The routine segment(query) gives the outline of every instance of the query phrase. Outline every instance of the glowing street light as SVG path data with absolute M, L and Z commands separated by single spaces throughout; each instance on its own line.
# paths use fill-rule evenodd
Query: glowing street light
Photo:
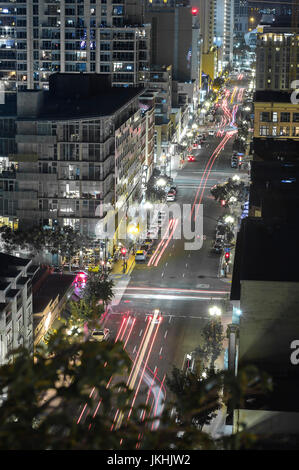
M 150 201 L 146 201 L 144 205 L 144 208 L 147 209 L 151 209 L 153 206 L 151 202 Z
M 162 178 L 159 178 L 157 181 L 157 186 L 164 187 L 166 184 L 166 180 Z
M 138 225 L 132 224 L 128 226 L 128 230 L 127 228 L 128 233 L 133 234 L 138 234 L 139 232 L 139 227 L 137 226 Z
M 224 221 L 226 221 L 224 222 L 228 224 L 230 223 L 234 223 L 234 218 L 232 216 L 228 215 L 229 216 L 225 217 Z
M 217 317 L 221 316 L 222 312 L 220 308 L 216 306 L 213 306 L 209 308 L 209 314 L 212 316 L 219 316 Z

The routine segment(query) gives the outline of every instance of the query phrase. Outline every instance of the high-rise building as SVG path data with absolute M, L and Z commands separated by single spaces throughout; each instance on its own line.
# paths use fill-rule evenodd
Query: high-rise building
M 235 37 L 240 38 L 238 37 L 243 37 L 248 31 L 248 0 L 234 0 L 234 29 Z
M 217 64 L 218 50 L 215 44 L 214 18 L 215 14 L 215 0 L 195 0 L 193 3 L 199 8 L 200 24 L 201 46 L 201 61 L 202 83 L 202 88 L 205 89 L 208 82 L 212 82 L 217 76 Z
M 111 0 L 99 2 L 95 0 L 29 0 L 25 1 L 12 1 L 0 2 L 0 77 L 5 86 L 5 91 L 12 91 L 28 89 L 48 89 L 49 74 L 56 72 L 84 72 L 111 73 L 113 85 L 135 85 L 139 83 L 139 74 L 149 67 L 149 56 L 148 47 L 150 39 L 150 27 L 142 24 L 142 2 L 135 0 L 125 0 L 118 2 Z
M 260 23 L 264 15 L 273 15 L 274 19 L 281 22 L 290 23 L 291 19 L 292 9 L 292 0 L 283 0 L 271 2 L 263 0 L 248 0 L 248 27 L 249 31 L 254 30 Z
M 215 37 L 215 41 L 216 45 L 220 48 L 220 54 L 219 67 L 223 68 L 233 61 L 233 43 L 234 21 L 234 0 L 215 0 L 215 20 L 214 25 Z
M 291 90 L 291 84 L 293 80 L 299 79 L 299 30 L 294 31 L 292 28 L 284 28 L 269 26 L 260 26 L 257 34 L 256 67 L 256 90 L 276 90 L 278 91 Z
M 200 80 L 200 36 L 199 13 L 198 8 L 192 8 L 189 6 L 177 5 L 167 8 L 152 4 L 151 8 L 148 8 L 145 14 L 145 22 L 151 24 L 151 63 L 157 65 L 172 65 L 173 75 L 174 80 L 185 82 L 186 81 L 195 80 L 198 87 Z

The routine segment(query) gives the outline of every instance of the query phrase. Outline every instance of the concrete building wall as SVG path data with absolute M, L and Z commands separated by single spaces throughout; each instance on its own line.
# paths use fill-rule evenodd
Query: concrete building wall
M 146 12 L 146 21 L 152 24 L 151 61 L 153 64 L 162 65 L 173 64 L 173 80 L 186 81 L 191 80 L 194 73 L 194 66 L 199 75 L 199 57 L 198 53 L 200 45 L 199 42 L 199 22 L 197 26 L 193 23 L 198 20 L 191 13 L 190 7 L 178 7 L 174 8 L 162 8 Z M 192 67 L 192 56 L 198 63 Z M 198 41 L 194 38 L 198 35 Z
M 239 364 L 245 363 L 252 364 L 261 364 L 262 368 L 267 367 L 273 370 L 281 371 L 294 368 L 290 361 L 290 355 L 292 351 L 290 345 L 293 340 L 298 339 L 299 325 L 299 317 L 297 313 L 299 310 L 299 296 L 298 283 L 294 282 L 247 281 L 241 281 L 241 292 L 240 307 L 242 314 L 240 318 L 239 360 Z

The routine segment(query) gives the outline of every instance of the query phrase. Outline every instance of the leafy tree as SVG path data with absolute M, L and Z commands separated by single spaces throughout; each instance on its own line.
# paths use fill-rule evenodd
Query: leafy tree
M 218 372 L 210 371 L 207 378 L 192 376 L 185 378 L 177 370 L 169 381 L 173 383 L 173 392 L 183 399 L 177 399 L 182 421 L 178 424 L 170 414 L 174 403 L 167 403 L 162 414 L 159 418 L 160 426 L 155 428 L 156 419 L 140 419 L 141 410 L 150 411 L 143 404 L 133 409 L 130 420 L 123 419 L 118 428 L 111 429 L 117 408 L 126 417 L 134 391 L 128 390 L 121 378 L 130 374 L 131 361 L 124 350 L 122 342 L 92 342 L 79 335 L 71 339 L 65 334 L 65 329 L 61 328 L 49 338 L 48 351 L 38 346 L 33 358 L 24 347 L 11 352 L 15 360 L 0 366 L 0 450 L 134 450 L 137 444 L 139 449 L 163 450 L 214 449 L 237 448 L 240 444 L 249 448 L 256 445 L 257 437 L 245 432 L 231 438 L 214 440 L 201 430 L 203 421 L 208 423 L 220 404 L 219 393 L 221 389 L 224 401 L 233 400 L 237 406 L 242 407 L 248 397 L 257 397 L 270 388 L 269 378 L 251 367 L 249 371 L 239 371 L 237 378 L 225 371 Z M 91 410 L 78 419 L 82 409 Z
M 240 204 L 245 202 L 247 200 L 249 188 L 243 181 L 236 181 L 230 178 L 224 183 L 219 184 L 211 188 L 211 193 L 215 199 L 215 200 L 220 202 L 221 200 L 225 200 L 225 206 L 229 208 L 231 198 L 235 198 Z
M 145 191 L 146 199 L 153 202 L 154 202 L 158 200 L 161 201 L 165 195 L 165 191 L 163 188 L 156 185 L 156 178 L 151 178 L 147 184 L 146 193 Z
M 114 410 L 119 409 L 125 413 L 128 407 L 127 403 L 132 393 L 120 380 L 116 380 L 112 387 L 106 388 L 111 376 L 118 377 L 129 373 L 131 362 L 120 343 L 80 341 L 70 342 L 61 328 L 57 333 L 50 338 L 48 346 L 50 354 L 38 348 L 33 359 L 25 349 L 14 351 L 14 362 L 0 367 L 0 395 L 7 395 L 0 407 L 0 449 L 4 450 L 33 449 L 38 450 L 67 449 L 74 450 L 127 448 L 127 442 L 138 440 L 138 435 L 144 428 L 133 411 L 130 421 L 123 420 L 121 427 L 116 432 L 110 432 L 114 416 Z M 77 419 L 84 403 L 94 411 L 101 397 L 101 411 L 93 418 L 91 413 L 78 424 Z M 125 437 L 123 445 L 119 445 L 121 437 Z M 92 389 L 94 393 L 90 397 Z
M 224 78 L 220 77 L 217 77 L 213 82 L 213 89 L 218 91 L 224 84 L 225 82 Z
M 84 298 L 88 303 L 95 301 L 95 302 L 102 301 L 104 309 L 112 299 L 114 295 L 113 290 L 114 285 L 114 281 L 111 279 L 107 273 L 93 272 L 89 272 L 88 275 L 86 285 L 84 291 Z
M 210 360 L 210 368 L 214 368 L 216 359 L 218 358 L 223 350 L 223 341 L 225 337 L 223 333 L 223 327 L 221 321 L 212 319 L 203 327 L 202 335 L 204 342 L 204 346 L 203 346 L 207 356 Z
M 198 429 L 202 429 L 203 425 L 209 424 L 216 415 L 221 406 L 220 393 L 222 386 L 222 380 L 215 380 L 220 378 L 213 369 L 209 369 L 205 370 L 205 378 L 200 374 L 190 372 L 186 374 L 180 369 L 173 367 L 171 376 L 167 378 L 167 385 L 170 390 L 175 396 L 175 406 L 179 423 L 182 425 L 190 424 Z
M 0 232 L 4 250 L 10 253 L 18 249 L 27 250 L 34 255 L 39 253 L 46 249 L 53 254 L 60 254 L 67 259 L 70 264 L 72 259 L 81 250 L 88 246 L 89 240 L 71 227 L 61 227 L 57 225 L 52 228 L 52 229 L 40 227 L 33 227 L 29 230 L 21 230 L 13 231 L 8 227 L 1 227 Z

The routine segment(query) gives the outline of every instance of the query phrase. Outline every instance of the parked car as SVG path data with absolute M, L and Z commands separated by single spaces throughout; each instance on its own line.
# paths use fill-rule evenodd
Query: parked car
M 238 166 L 238 157 L 237 155 L 233 155 L 231 159 L 231 167 L 233 168 L 237 168 Z
M 177 187 L 174 185 L 172 185 L 169 190 L 170 193 L 170 191 L 175 193 L 176 195 L 177 191 Z
M 94 330 L 91 332 L 90 339 L 92 341 L 97 341 L 101 342 L 108 339 L 110 335 L 110 330 L 107 328 L 102 329 L 104 330 Z
M 217 253 L 218 254 L 222 253 L 223 249 L 223 243 L 220 242 L 216 240 L 213 245 L 213 249 L 212 247 L 213 252 Z
M 188 155 L 187 159 L 188 159 L 189 162 L 194 162 L 195 161 L 195 157 L 192 155 Z
M 171 202 L 175 201 L 176 197 L 176 195 L 174 193 L 170 192 L 167 194 L 166 200 L 167 202 Z
M 147 256 L 147 252 L 144 250 L 140 250 L 136 251 L 135 257 L 135 261 L 146 261 Z

